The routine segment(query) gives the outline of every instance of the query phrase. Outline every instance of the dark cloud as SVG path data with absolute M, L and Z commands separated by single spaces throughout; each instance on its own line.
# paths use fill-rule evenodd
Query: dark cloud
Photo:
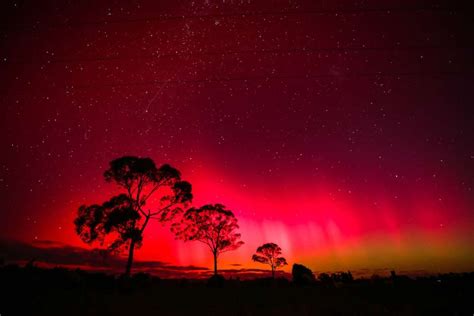
M 97 267 L 114 267 L 123 263 L 123 259 L 113 255 L 104 250 L 96 249 L 87 249 L 63 244 L 52 241 L 45 240 L 41 241 L 36 241 L 32 244 L 11 240 L 0 240 L 0 255 L 8 262 L 31 261 L 42 262 L 54 265 L 71 265 Z
M 241 269 L 221 269 L 218 271 L 228 273 L 245 272 L 262 273 L 267 273 L 271 271 L 269 269 L 265 269 L 247 268 L 243 268 Z
M 48 240 L 34 240 L 32 243 L 33 245 L 41 247 L 41 246 L 48 247 L 52 247 L 65 246 L 67 245 L 63 243 L 58 241 Z
M 121 273 L 126 263 L 126 259 L 102 249 L 89 249 L 67 245 L 63 243 L 50 240 L 37 240 L 30 244 L 30 243 L 12 240 L 0 240 L 0 256 L 5 262 L 23 264 L 33 260 L 36 264 L 48 267 L 61 266 L 71 268 L 78 268 L 92 270 L 97 270 L 114 273 Z M 134 261 L 134 271 L 144 272 L 167 278 L 206 278 L 212 275 L 213 271 L 205 267 L 193 266 L 184 266 L 172 265 L 159 261 Z M 229 266 L 237 267 L 234 269 L 220 269 L 219 272 L 228 277 L 238 277 L 243 279 L 252 278 L 269 274 L 271 271 L 264 269 L 256 269 L 236 268 L 243 265 L 235 263 Z M 289 273 L 279 272 L 282 276 L 289 277 Z
M 220 273 L 227 277 L 237 277 L 241 279 L 251 279 L 261 277 L 270 277 L 272 272 L 268 269 L 245 268 L 240 268 L 242 269 L 220 269 L 219 272 Z M 279 277 L 283 277 L 289 279 L 291 278 L 291 274 L 283 271 L 277 271 L 277 276 Z
M 5 262 L 16 263 L 21 263 L 33 261 L 39 264 L 43 264 L 49 266 L 58 266 L 77 267 L 89 269 L 106 270 L 112 272 L 121 272 L 126 263 L 126 259 L 101 249 L 87 249 L 68 245 L 54 241 L 46 240 L 42 240 L 36 241 L 31 244 L 23 242 L 11 240 L 0 240 L 0 256 Z M 158 261 L 135 261 L 134 266 L 135 270 L 152 273 L 158 275 L 172 276 L 174 274 L 181 274 L 194 273 L 202 271 L 208 271 L 208 268 L 195 266 L 182 266 L 170 265 L 164 262 Z

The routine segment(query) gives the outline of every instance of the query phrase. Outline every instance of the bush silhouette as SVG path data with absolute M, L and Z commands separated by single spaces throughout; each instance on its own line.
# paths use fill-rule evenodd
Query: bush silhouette
M 318 280 L 322 283 L 327 285 L 329 284 L 333 284 L 332 279 L 330 275 L 326 273 L 320 273 L 318 277 Z
M 311 270 L 303 265 L 301 264 L 294 264 L 292 268 L 292 274 L 293 282 L 296 284 L 309 284 L 314 282 L 315 281 L 315 277 Z

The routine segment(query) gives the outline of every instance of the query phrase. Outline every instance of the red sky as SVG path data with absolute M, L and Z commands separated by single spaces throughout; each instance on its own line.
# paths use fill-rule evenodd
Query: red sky
M 80 204 L 100 203 L 117 191 L 101 178 L 110 160 L 125 155 L 150 156 L 157 164 L 170 163 L 193 185 L 195 207 L 207 203 L 223 203 L 238 216 L 245 245 L 237 251 L 223 255 L 221 267 L 263 268 L 250 260 L 257 246 L 268 241 L 279 244 L 290 264 L 298 262 L 318 271 L 381 269 L 440 271 L 465 271 L 474 268 L 473 129 L 473 68 L 469 13 L 447 1 L 399 3 L 395 1 L 365 1 L 355 5 L 350 1 L 320 2 L 308 1 L 286 2 L 225 1 L 165 2 L 120 1 L 86 4 L 47 1 L 39 3 L 27 1 L 19 5 L 7 1 L 2 9 L 0 76 L 4 84 L 0 90 L 1 114 L 0 196 L 2 202 L 1 239 L 26 241 L 49 240 L 76 246 L 85 246 L 74 233 L 72 221 Z M 202 245 L 175 241 L 168 228 L 155 225 L 147 229 L 143 248 L 136 253 L 139 260 L 154 260 L 178 266 L 211 266 L 211 256 Z

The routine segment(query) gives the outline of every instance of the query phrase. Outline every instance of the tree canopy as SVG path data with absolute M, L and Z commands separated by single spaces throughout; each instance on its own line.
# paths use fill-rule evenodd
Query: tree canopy
M 198 208 L 191 208 L 186 211 L 181 222 L 174 223 L 171 227 L 171 231 L 175 234 L 177 238 L 186 241 L 198 241 L 207 245 L 213 254 L 214 258 L 214 271 L 217 275 L 217 258 L 221 253 L 237 249 L 245 242 L 240 240 L 241 234 L 236 231 L 239 229 L 238 222 L 232 211 L 226 209 L 224 205 L 220 204 L 208 204 Z
M 279 256 L 282 254 L 282 250 L 277 244 L 273 243 L 266 243 L 261 246 L 257 248 L 256 253 L 252 256 L 252 260 L 261 263 L 266 264 L 271 266 L 272 273 L 272 277 L 274 277 L 275 270 L 288 264 L 285 258 Z
M 125 156 L 111 161 L 104 175 L 105 180 L 116 184 L 125 191 L 101 204 L 85 205 L 80 206 L 74 223 L 77 233 L 83 241 L 90 244 L 98 241 L 102 246 L 106 240 L 108 249 L 118 251 L 125 249 L 130 250 L 125 274 L 130 274 L 134 249 L 141 246 L 143 239 L 143 233 L 150 220 L 156 220 L 163 223 L 171 221 L 179 214 L 183 212 L 182 207 L 186 207 L 193 197 L 191 183 L 181 180 L 181 172 L 167 164 L 162 165 L 158 169 L 152 159 L 132 156 Z M 148 203 L 153 198 L 155 203 Z

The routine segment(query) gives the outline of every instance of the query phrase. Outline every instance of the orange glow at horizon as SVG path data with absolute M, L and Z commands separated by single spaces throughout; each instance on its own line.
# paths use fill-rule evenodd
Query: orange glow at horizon
M 315 183 L 296 193 L 290 190 L 276 193 L 263 188 L 252 190 L 253 183 L 242 185 L 234 184 L 231 179 L 218 176 L 218 172 L 195 170 L 189 177 L 183 171 L 183 177 L 193 183 L 194 198 L 193 205 L 218 202 L 224 204 L 235 213 L 239 220 L 240 230 L 245 244 L 238 250 L 223 254 L 219 259 L 219 268 L 224 269 L 265 269 L 266 267 L 252 261 L 251 256 L 259 245 L 268 242 L 274 242 L 281 246 L 289 264 L 282 270 L 290 273 L 293 262 L 305 264 L 315 271 L 351 271 L 368 270 L 367 274 L 381 270 L 441 272 L 470 270 L 474 265 L 474 257 L 471 251 L 473 223 L 457 221 L 455 215 L 446 211 L 440 203 L 427 195 L 409 205 L 410 218 L 400 216 L 396 200 L 376 195 L 362 199 L 354 192 L 341 192 L 327 183 Z M 212 257 L 207 248 L 198 242 L 184 242 L 175 240 L 168 227 L 152 222 L 145 232 L 143 247 L 135 252 L 135 260 L 153 260 L 166 262 L 175 265 L 212 267 Z M 56 212 L 68 214 L 62 229 L 52 232 L 46 227 L 35 234 L 40 239 L 51 239 L 82 247 L 88 247 L 75 236 L 72 223 L 75 215 L 75 208 Z M 86 200 L 89 204 L 103 201 L 116 189 L 113 185 L 103 185 L 104 192 L 84 196 L 81 200 Z M 71 205 L 81 205 L 71 198 Z

